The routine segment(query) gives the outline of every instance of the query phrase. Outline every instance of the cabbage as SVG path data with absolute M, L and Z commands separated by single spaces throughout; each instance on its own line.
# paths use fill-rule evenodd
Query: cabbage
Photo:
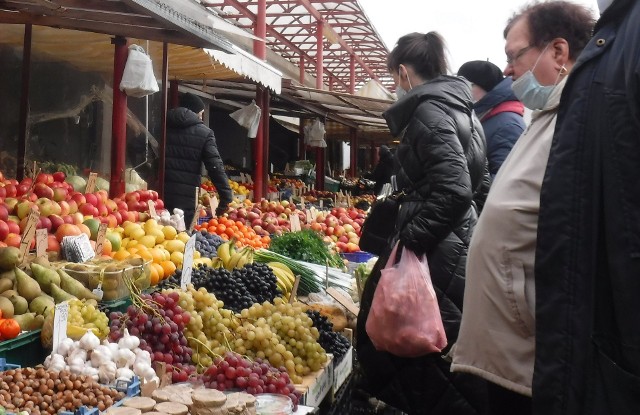
M 74 190 L 79 192 L 84 193 L 86 186 L 86 180 L 82 177 L 80 176 L 72 175 L 66 177 L 65 181 L 73 186 Z

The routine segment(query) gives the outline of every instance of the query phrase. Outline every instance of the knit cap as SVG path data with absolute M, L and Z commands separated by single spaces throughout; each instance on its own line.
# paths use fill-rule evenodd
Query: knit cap
M 192 93 L 185 93 L 180 96 L 179 101 L 179 106 L 190 110 L 197 114 L 203 110 L 204 110 L 205 106 L 202 100 L 196 95 Z
M 478 85 L 487 92 L 491 91 L 494 87 L 504 79 L 504 76 L 501 69 L 494 64 L 488 61 L 477 60 L 475 61 L 469 61 L 461 66 L 458 72 L 458 76 L 462 76 L 474 84 Z

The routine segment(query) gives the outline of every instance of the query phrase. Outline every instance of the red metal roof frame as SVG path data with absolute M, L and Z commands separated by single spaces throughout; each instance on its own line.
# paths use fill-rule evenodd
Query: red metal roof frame
M 388 72 L 386 62 L 389 51 L 359 4 L 357 0 L 267 0 L 266 22 L 267 26 L 267 47 L 303 69 L 314 77 L 317 52 L 316 33 L 318 20 L 323 22 L 324 43 L 323 52 L 324 77 L 323 84 L 335 91 L 350 92 L 352 80 L 357 85 L 362 85 L 371 79 L 377 80 L 389 90 L 393 90 L 394 83 Z M 202 4 L 241 27 L 253 31 L 257 18 L 258 1 L 254 0 L 203 0 Z M 352 65 L 355 67 L 353 79 L 351 72 Z

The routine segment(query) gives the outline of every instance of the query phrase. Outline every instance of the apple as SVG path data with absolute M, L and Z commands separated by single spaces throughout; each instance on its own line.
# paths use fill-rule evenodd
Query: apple
M 66 236 L 76 236 L 81 234 L 82 232 L 78 226 L 74 224 L 65 223 L 57 229 L 55 234 L 57 241 L 61 243 L 63 238 Z
M 275 225 L 271 223 L 266 226 L 265 229 L 269 234 L 272 234 L 276 232 L 276 227 Z
M 8 246 L 10 246 L 18 248 L 20 247 L 21 237 L 20 235 L 16 233 L 10 232 L 7 236 L 4 241 L 7 245 Z
M 51 228 L 50 230 L 52 233 L 56 233 L 55 232 L 59 226 L 65 223 L 64 218 L 58 215 L 53 214 L 48 216 L 48 218 L 51 224 Z M 66 218 L 69 215 L 65 215 Z
M 57 202 L 57 203 L 60 209 L 59 215 L 66 215 L 70 213 L 70 207 L 67 201 L 63 200 L 59 202 Z
M 112 216 L 115 218 L 116 222 L 116 226 L 114 226 L 114 228 L 119 225 L 122 224 L 123 220 L 123 218 L 120 212 L 116 211 L 112 213 L 107 216 Z
M 16 196 L 22 196 L 26 194 L 29 189 L 30 186 L 23 184 L 17 185 Z
M 59 202 L 67 200 L 68 196 L 68 190 L 64 188 L 61 187 L 57 187 L 52 190 L 53 194 L 52 197 L 54 201 Z
M 358 252 L 360 249 L 358 245 L 354 243 L 350 242 L 346 245 L 346 249 L 348 253 Z
M 20 232 L 19 224 L 19 220 L 17 217 L 13 216 L 9 216 L 9 218 L 6 222 L 9 227 L 10 233 L 14 233 L 19 234 Z
M 346 235 L 342 235 L 338 237 L 338 241 L 346 244 L 347 242 L 348 244 L 349 240 L 347 236 Z
M 109 212 L 115 212 L 118 210 L 118 206 L 116 202 L 115 201 L 111 199 L 108 199 L 104 201 L 104 204 Z
M 108 193 L 106 190 L 102 189 L 100 190 L 99 190 L 94 193 L 98 199 L 99 200 L 100 200 L 104 203 L 108 198 Z
M 71 199 L 65 202 L 67 203 L 69 211 L 68 213 L 70 214 L 75 213 L 78 211 L 78 204 L 75 200 Z M 60 202 L 62 208 L 63 206 L 61 201 L 61 203 Z
M 330 226 L 328 226 L 324 232 L 325 232 L 325 235 L 330 236 L 334 234 L 334 228 Z
M 0 220 L 0 241 L 4 241 L 7 237 L 10 232 L 9 226 L 8 225 L 4 220 Z
M 150 198 L 151 200 L 156 201 L 159 199 L 159 196 L 158 192 L 153 190 L 149 190 Z
M 21 201 L 16 205 L 15 209 L 16 217 L 17 215 L 19 219 L 22 219 L 28 216 L 32 206 L 35 204 L 30 201 Z
M 82 204 L 87 203 L 86 197 L 82 193 L 73 191 L 71 194 L 71 199 L 75 201 L 76 202 L 78 206 Z
M 7 208 L 7 209 L 10 213 L 15 211 L 15 209 L 16 205 L 21 201 L 19 199 L 11 197 L 6 197 L 3 203 Z
M 156 210 L 161 210 L 165 208 L 165 205 L 163 200 L 161 199 L 157 199 L 156 201 L 155 199 L 155 204 Z
M 50 199 L 43 197 L 38 199 L 35 203 L 42 216 L 48 216 L 52 214 L 55 214 L 53 207 L 53 203 Z
M 36 177 L 36 183 L 45 184 L 45 185 L 48 184 L 52 183 L 54 181 L 52 175 L 50 175 L 46 173 L 39 173 Z
M 97 206 L 98 202 L 98 197 L 93 193 L 86 193 L 84 196 L 86 200 L 86 203 L 90 204 L 94 206 Z
M 339 252 L 346 252 L 347 250 L 347 243 L 342 241 L 339 239 L 337 243 L 336 241 L 336 248 L 337 248 Z
M 76 220 L 74 215 L 67 215 L 62 217 L 64 223 L 69 224 L 73 224 L 77 221 Z
M 18 185 L 24 185 L 28 187 L 29 187 L 33 184 L 33 180 L 29 177 L 25 177 L 20 181 Z
M 55 182 L 63 183 L 64 182 L 66 178 L 66 174 L 63 172 L 56 172 L 52 174 L 52 177 Z
M 4 221 L 8 220 L 9 213 L 9 209 L 8 208 L 5 204 L 1 203 L 0 204 L 0 220 Z
M 3 198 L 7 197 L 7 192 L 4 185 L 0 185 L 0 199 L 5 199 Z
M 102 217 L 106 217 L 109 213 L 109 211 L 105 204 L 100 204 L 97 206 L 98 214 L 98 215 Z
M 61 247 L 55 236 L 56 235 L 48 235 L 47 240 L 47 252 L 59 252 Z
M 125 200 L 127 203 L 131 200 L 139 201 L 140 199 L 140 194 L 137 192 L 130 192 L 125 195 Z
M 15 184 L 7 184 L 3 187 L 6 191 L 6 197 L 15 197 L 17 194 L 17 188 Z
M 125 201 L 118 199 L 120 200 L 116 200 L 117 209 L 120 211 L 124 210 L 128 210 L 128 206 L 126 202 Z
M 46 232 L 51 232 L 52 227 L 52 223 L 50 219 L 48 217 L 44 216 L 40 216 L 39 219 L 36 229 L 45 229 L 48 231 Z

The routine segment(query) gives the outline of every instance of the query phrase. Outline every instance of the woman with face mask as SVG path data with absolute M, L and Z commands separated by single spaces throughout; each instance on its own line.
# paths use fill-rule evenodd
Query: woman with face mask
M 525 106 L 533 111 L 531 123 L 516 143 L 495 178 L 472 238 L 468 256 L 463 318 L 458 341 L 451 354 L 453 359 L 452 371 L 474 374 L 489 381 L 490 413 L 494 415 L 512 414 L 522 415 L 531 414 L 532 381 L 535 355 L 535 298 L 534 265 L 541 187 L 550 152 L 561 94 L 576 59 L 589 40 L 594 21 L 591 11 L 582 6 L 564 1 L 550 1 L 529 6 L 511 18 L 505 30 L 507 65 L 504 74 L 513 78 L 512 90 Z
M 448 341 L 452 345 L 456 340 L 461 316 L 466 252 L 477 217 L 476 203 L 488 186 L 488 168 L 481 126 L 473 111 L 473 100 L 469 84 L 461 78 L 447 74 L 448 70 L 443 39 L 435 31 L 426 34 L 414 33 L 401 37 L 388 58 L 388 68 L 396 83 L 399 100 L 383 114 L 392 134 L 400 139 L 395 155 L 395 166 L 400 166 L 395 176 L 397 187 L 406 192 L 396 223 L 397 234 L 389 242 L 387 252 L 381 256 L 365 286 L 358 319 L 357 338 L 357 353 L 364 377 L 364 388 L 379 399 L 409 414 L 446 414 L 471 415 L 484 414 L 485 398 L 485 382 L 471 375 L 450 373 L 450 364 L 443 358 L 449 349 L 415 358 L 403 358 L 376 350 L 367 335 L 365 327 L 371 303 L 380 275 L 380 269 L 386 264 L 388 255 L 396 241 L 419 256 L 426 255 Z

